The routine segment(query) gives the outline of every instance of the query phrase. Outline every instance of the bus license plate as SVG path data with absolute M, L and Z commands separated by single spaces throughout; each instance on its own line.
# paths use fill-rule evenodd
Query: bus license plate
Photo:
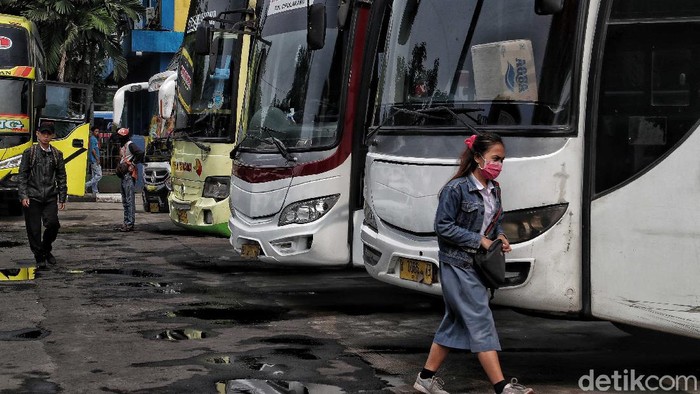
M 159 212 L 159 204 L 157 203 L 151 203 L 149 204 L 150 212 L 155 213 Z
M 245 258 L 249 258 L 253 259 L 257 258 L 260 254 L 261 249 L 259 245 L 257 244 L 244 244 L 242 245 L 241 246 L 241 256 Z
M 430 285 L 433 283 L 433 264 L 428 262 L 415 260 L 404 258 L 399 258 L 400 266 L 400 278 L 407 280 Z
M 188 224 L 188 219 L 187 215 L 188 211 L 186 210 L 182 210 L 178 209 L 177 211 L 178 221 L 184 224 Z

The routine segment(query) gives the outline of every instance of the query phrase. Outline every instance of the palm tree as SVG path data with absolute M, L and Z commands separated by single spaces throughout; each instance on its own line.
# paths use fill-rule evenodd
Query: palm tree
M 0 12 L 20 14 L 35 22 L 39 28 L 46 55 L 47 70 L 52 80 L 94 84 L 96 75 L 100 73 L 107 59 L 111 59 L 114 65 L 114 80 L 124 79 L 127 73 L 127 63 L 122 51 L 121 42 L 133 23 L 139 20 L 145 10 L 140 0 L 35 0 L 31 1 L 5 0 L 0 8 Z

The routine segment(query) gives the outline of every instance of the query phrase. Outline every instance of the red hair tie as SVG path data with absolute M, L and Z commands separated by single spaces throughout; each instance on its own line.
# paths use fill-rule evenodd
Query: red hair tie
M 477 136 L 475 135 L 473 135 L 469 137 L 463 142 L 468 146 L 469 149 L 474 149 L 472 148 Z

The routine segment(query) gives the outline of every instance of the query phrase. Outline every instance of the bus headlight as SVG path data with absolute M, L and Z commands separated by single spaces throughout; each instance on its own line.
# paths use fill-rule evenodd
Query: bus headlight
M 230 177 L 206 177 L 203 189 L 202 196 L 206 198 L 213 198 L 218 201 L 221 201 L 229 196 L 229 187 Z
M 279 221 L 279 226 L 295 223 L 300 224 L 312 222 L 324 216 L 337 202 L 339 198 L 340 194 L 334 194 L 336 195 L 327 196 L 293 203 L 287 206 L 282 210 Z
M 365 199 L 363 207 L 364 215 L 364 219 L 363 224 L 367 225 L 369 228 L 376 232 L 378 232 L 377 221 L 376 223 L 376 218 L 372 210 L 369 206 L 366 200 Z
M 513 244 L 527 241 L 536 237 L 545 232 L 560 220 L 568 208 L 568 203 L 505 212 L 504 219 L 502 225 L 504 231 L 510 243 Z
M 22 157 L 22 155 L 20 155 L 1 161 L 0 162 L 0 169 L 5 169 L 18 168 L 20 165 Z

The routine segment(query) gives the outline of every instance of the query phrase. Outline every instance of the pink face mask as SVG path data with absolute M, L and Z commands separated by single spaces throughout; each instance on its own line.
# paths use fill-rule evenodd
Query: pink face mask
M 487 180 L 492 180 L 497 178 L 500 173 L 502 169 L 502 163 L 494 161 L 485 162 L 484 168 L 479 167 L 483 176 Z

